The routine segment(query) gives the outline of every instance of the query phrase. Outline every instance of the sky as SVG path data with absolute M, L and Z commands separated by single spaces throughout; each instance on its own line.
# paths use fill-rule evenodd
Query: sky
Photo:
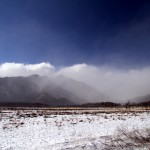
M 140 68 L 150 65 L 150 41 L 149 43 L 150 35 L 150 1 L 146 0 L 91 0 L 17 0 L 0 0 L 0 63 L 10 62 L 32 64 L 44 62 L 48 62 L 57 67 L 74 65 L 83 63 L 96 66 L 107 65 L 119 68 Z
M 79 81 L 83 82 L 89 85 L 103 93 L 115 99 L 127 99 L 150 94 L 150 10 L 150 0 L 0 0 L 0 77 L 13 76 L 26 76 L 34 74 L 53 76 L 61 75 Z

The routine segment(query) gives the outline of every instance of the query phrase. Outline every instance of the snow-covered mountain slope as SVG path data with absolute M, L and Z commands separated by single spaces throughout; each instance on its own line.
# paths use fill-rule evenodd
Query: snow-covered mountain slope
M 99 102 L 108 101 L 109 99 L 108 97 L 103 94 L 88 85 L 84 83 L 73 80 L 65 77 L 59 76 L 50 78 L 45 76 L 31 75 L 33 76 L 23 77 L 10 77 L 0 78 L 0 102 L 13 102 L 34 103 L 41 103 L 51 105 L 59 105 L 65 104 L 63 105 L 80 104 L 90 102 Z

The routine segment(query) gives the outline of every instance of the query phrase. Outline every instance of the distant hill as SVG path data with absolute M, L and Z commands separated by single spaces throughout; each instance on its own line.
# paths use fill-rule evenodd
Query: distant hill
M 59 76 L 51 78 L 49 78 L 45 76 L 31 75 L 33 76 L 23 77 L 8 77 L 0 78 L 0 105 L 4 104 L 17 105 L 25 104 L 30 105 L 30 104 L 54 106 L 67 105 L 75 105 L 80 104 L 87 103 L 91 101 L 94 102 L 103 101 L 107 101 L 108 99 L 106 96 L 86 84 L 65 77 Z
M 142 96 L 138 97 L 128 100 L 129 102 L 134 103 L 138 103 L 149 102 L 150 100 L 150 95 L 144 95 L 146 96 Z
M 138 97 L 128 100 L 128 102 L 130 105 L 141 106 L 150 106 L 150 95 L 145 95 L 147 96 L 142 96 Z

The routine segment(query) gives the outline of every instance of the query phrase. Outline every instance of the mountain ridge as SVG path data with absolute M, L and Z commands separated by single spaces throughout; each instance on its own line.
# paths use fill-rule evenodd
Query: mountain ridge
M 63 77 L 63 78 L 58 76 L 53 78 L 50 78 L 45 76 L 33 75 L 25 77 L 21 76 L 15 77 L 6 77 L 0 78 L 0 102 L 3 103 L 1 102 L 7 103 L 5 102 L 13 103 L 11 102 L 17 103 L 15 102 L 22 103 L 39 103 L 49 105 L 74 105 L 79 104 L 86 103 L 92 100 L 95 102 L 99 100 L 101 98 L 105 98 L 105 99 L 102 99 L 102 101 L 106 101 L 105 95 L 102 96 L 101 93 L 92 88 L 84 83 Z M 93 95 L 90 93 L 94 93 Z

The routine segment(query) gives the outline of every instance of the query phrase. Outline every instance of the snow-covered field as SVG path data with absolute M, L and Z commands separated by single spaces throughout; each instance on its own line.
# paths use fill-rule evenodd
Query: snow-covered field
M 110 135 L 114 135 L 118 127 L 124 127 L 129 129 L 127 130 L 131 130 L 135 128 L 144 129 L 142 128 L 150 127 L 150 111 L 133 112 L 135 111 L 121 112 L 117 111 L 117 112 L 101 112 L 96 111 L 96 113 L 78 113 L 83 110 L 74 110 L 74 113 L 67 113 L 72 111 L 71 110 L 66 113 L 58 113 L 59 110 L 55 110 L 55 113 L 50 113 L 53 111 L 43 110 L 42 111 L 36 110 L 1 110 L 0 117 L 0 150 L 67 150 L 78 150 L 82 149 L 89 150 L 103 149 L 105 141 Z

